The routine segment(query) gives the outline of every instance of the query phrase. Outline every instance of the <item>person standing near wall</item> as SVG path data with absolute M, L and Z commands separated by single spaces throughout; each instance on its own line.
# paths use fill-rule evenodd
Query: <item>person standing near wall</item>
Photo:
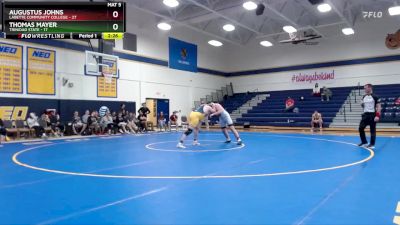
M 376 123 L 379 122 L 381 114 L 381 105 L 379 102 L 379 98 L 373 92 L 373 88 L 371 84 L 367 84 L 364 86 L 365 94 L 362 99 L 362 104 L 363 110 L 362 119 L 359 126 L 359 131 L 361 142 L 358 146 L 365 146 L 368 148 L 373 149 L 375 148 L 376 134 Z M 365 133 L 365 128 L 366 128 L 369 124 L 370 128 L 371 137 L 369 145 L 368 144 Z
M 138 110 L 139 116 L 142 112 L 143 116 L 147 117 L 148 114 L 151 113 L 151 112 L 147 106 L 146 107 L 146 103 L 142 103 L 142 107 Z

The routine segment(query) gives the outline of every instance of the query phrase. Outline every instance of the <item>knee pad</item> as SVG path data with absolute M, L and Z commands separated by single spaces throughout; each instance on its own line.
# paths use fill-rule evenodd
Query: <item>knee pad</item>
M 227 128 L 225 127 L 221 127 L 222 130 Z
M 187 136 L 188 136 L 194 131 L 192 129 L 188 129 L 183 133 Z

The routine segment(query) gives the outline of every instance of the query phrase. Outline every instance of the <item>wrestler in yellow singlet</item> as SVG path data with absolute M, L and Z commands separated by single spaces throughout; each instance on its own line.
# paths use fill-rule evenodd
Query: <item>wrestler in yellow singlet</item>
M 190 113 L 189 118 L 189 128 L 183 133 L 177 146 L 179 148 L 185 148 L 184 144 L 183 143 L 187 136 L 189 136 L 194 130 L 194 140 L 193 145 L 200 145 L 198 144 L 197 139 L 199 131 L 202 121 L 212 113 L 215 111 L 207 104 L 203 104 L 197 108 Z

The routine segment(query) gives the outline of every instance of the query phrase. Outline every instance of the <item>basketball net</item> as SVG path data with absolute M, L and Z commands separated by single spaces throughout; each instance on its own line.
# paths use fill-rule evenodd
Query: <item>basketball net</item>
M 101 73 L 103 74 L 105 82 L 109 84 L 112 83 L 113 74 L 111 73 L 105 72 Z

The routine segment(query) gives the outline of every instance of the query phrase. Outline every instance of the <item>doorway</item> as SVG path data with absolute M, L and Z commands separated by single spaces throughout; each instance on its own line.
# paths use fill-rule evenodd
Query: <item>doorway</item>
M 148 114 L 148 121 L 150 121 L 154 124 L 158 126 L 158 122 L 157 119 L 160 112 L 163 112 L 164 115 L 168 124 L 169 120 L 169 99 L 159 99 L 147 98 L 146 101 L 146 105 L 150 110 L 150 114 Z

